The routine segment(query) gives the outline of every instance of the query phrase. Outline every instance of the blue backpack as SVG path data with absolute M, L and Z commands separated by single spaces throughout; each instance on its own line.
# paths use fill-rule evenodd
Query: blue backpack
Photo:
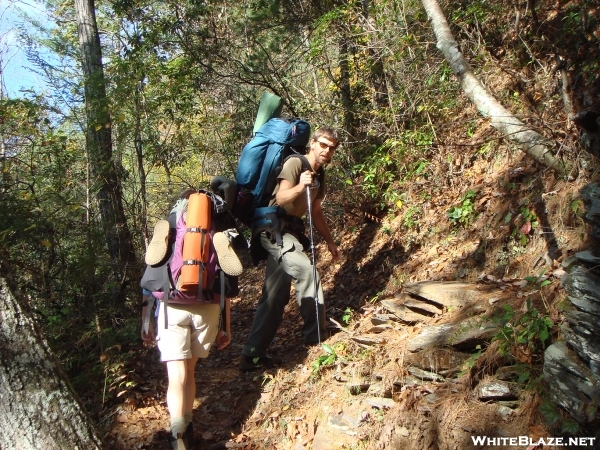
M 236 180 L 238 187 L 237 196 L 232 213 L 247 226 L 252 226 L 255 208 L 267 206 L 277 182 L 277 178 L 287 157 L 294 154 L 303 155 L 310 138 L 310 126 L 306 121 L 296 118 L 292 119 L 272 118 L 260 127 L 251 141 L 243 148 L 238 165 Z

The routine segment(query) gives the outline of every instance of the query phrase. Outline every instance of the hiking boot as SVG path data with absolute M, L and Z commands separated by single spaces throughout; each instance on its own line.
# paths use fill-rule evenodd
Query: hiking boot
M 242 354 L 239 365 L 239 371 L 245 372 L 263 369 L 269 369 L 274 368 L 282 364 L 282 359 L 275 357 L 253 357 L 247 356 Z
M 320 338 L 321 342 L 318 341 L 318 337 L 316 340 L 306 340 L 304 341 L 304 345 L 308 347 L 318 346 L 331 337 L 333 333 L 328 329 L 324 330 L 321 330 L 320 334 Z
M 231 246 L 231 243 L 228 236 L 222 232 L 218 232 L 213 234 L 213 243 L 217 256 L 219 265 L 226 274 L 233 276 L 237 276 L 241 275 L 243 268 L 241 263 L 235 252 Z
M 190 447 L 187 446 L 184 441 L 182 435 L 174 436 L 171 434 L 169 434 L 168 440 L 172 450 L 188 450 Z
M 186 428 L 186 429 L 182 437 L 184 444 L 186 449 L 191 449 L 195 442 L 194 441 L 194 437 L 193 424 L 191 421 Z
M 159 220 L 155 226 L 152 239 L 146 251 L 145 260 L 146 264 L 151 265 L 157 264 L 163 260 L 167 253 L 167 246 L 170 226 L 168 220 Z

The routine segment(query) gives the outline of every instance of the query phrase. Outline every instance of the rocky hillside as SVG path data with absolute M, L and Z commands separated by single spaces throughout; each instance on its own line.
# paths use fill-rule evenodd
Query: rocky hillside
M 553 405 L 542 377 L 543 351 L 549 342 L 560 338 L 560 325 L 566 320 L 559 304 L 566 298 L 561 282 L 565 272 L 560 263 L 583 248 L 586 228 L 581 217 L 584 207 L 578 195 L 585 182 L 559 182 L 523 159 L 516 158 L 504 174 L 487 169 L 494 164 L 473 165 L 476 176 L 473 183 L 454 185 L 458 192 L 474 191 L 472 221 L 468 227 L 454 227 L 447 217 L 451 205 L 459 203 L 462 196 L 428 199 L 430 206 L 418 225 L 407 230 L 401 215 L 374 222 L 342 211 L 345 205 L 331 198 L 327 210 L 341 212 L 338 217 L 331 215 L 344 257 L 332 265 L 323 244 L 319 248 L 319 270 L 323 277 L 331 326 L 339 330 L 320 347 L 306 348 L 301 344 L 298 310 L 292 301 L 271 352 L 285 359 L 281 369 L 260 373 L 240 374 L 236 363 L 252 319 L 264 273 L 262 268 L 249 268 L 242 277 L 242 293 L 234 302 L 234 342 L 228 350 L 214 353 L 198 367 L 198 401 L 194 419 L 199 448 L 302 448 L 325 449 L 356 448 L 473 448 L 472 436 L 547 438 L 564 434 L 563 427 L 570 423 L 567 415 Z M 164 448 L 168 420 L 164 400 L 166 379 L 153 348 L 138 363 L 137 373 L 145 373 L 136 392 L 130 392 L 115 414 L 108 441 L 114 448 Z M 506 191 L 506 180 L 515 180 L 514 194 Z M 509 153 L 492 157 L 500 162 L 511 157 Z M 522 205 L 531 205 L 529 223 Z M 560 416 L 549 426 L 552 414 Z M 524 244 L 514 230 L 526 237 Z
M 462 98 L 455 100 L 456 123 L 473 122 L 467 133 L 452 123 L 432 124 L 436 138 L 429 151 L 426 172 L 415 171 L 398 185 L 403 199 L 390 206 L 364 194 L 362 179 L 335 190 L 344 180 L 335 181 L 323 207 L 344 256 L 333 264 L 323 244 L 318 245 L 318 267 L 323 280 L 331 327 L 337 332 L 319 347 L 304 348 L 300 339 L 300 317 L 293 301 L 288 305 L 283 323 L 271 351 L 285 360 L 282 368 L 262 373 L 240 374 L 236 364 L 259 297 L 265 269 L 249 267 L 241 278 L 241 295 L 234 301 L 232 346 L 200 363 L 197 376 L 198 392 L 194 419 L 198 449 L 234 448 L 249 449 L 428 449 L 484 448 L 473 439 L 489 437 L 494 448 L 515 448 L 513 438 L 524 437 L 518 448 L 540 448 L 548 437 L 593 438 L 598 427 L 598 405 L 596 344 L 586 348 L 586 337 L 593 336 L 598 311 L 592 289 L 565 291 L 565 285 L 580 287 L 579 272 L 592 273 L 597 268 L 595 207 L 582 196 L 598 178 L 598 114 L 600 110 L 600 83 L 597 73 L 573 73 L 569 67 L 598 64 L 600 57 L 598 27 L 600 10 L 587 1 L 587 16 L 574 20 L 581 28 L 570 33 L 554 34 L 565 54 L 547 52 L 552 31 L 561 29 L 574 2 L 542 2 L 522 26 L 536 27 L 539 42 L 518 57 L 531 60 L 530 70 L 511 60 L 511 44 L 519 40 L 519 21 L 508 35 L 481 40 L 479 77 L 501 101 L 518 99 L 518 114 L 554 141 L 557 153 L 566 157 L 574 169 L 569 180 L 558 178 L 507 142 Z M 128 373 L 138 386 L 123 393 L 123 401 L 103 413 L 110 448 L 165 449 L 167 418 L 165 403 L 166 376 L 154 349 L 145 349 Z M 586 372 L 561 395 L 569 367 Z M 576 441 L 589 448 L 600 441 Z M 473 39 L 480 31 L 474 24 L 471 29 Z M 565 354 L 576 352 L 566 365 Z M 577 302 L 583 295 L 588 303 Z

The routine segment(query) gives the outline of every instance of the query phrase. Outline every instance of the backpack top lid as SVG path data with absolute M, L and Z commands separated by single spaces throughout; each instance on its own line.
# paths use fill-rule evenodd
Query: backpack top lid
M 254 138 L 244 146 L 238 164 L 236 175 L 236 181 L 239 186 L 249 190 L 256 196 L 256 187 L 260 191 L 270 178 L 271 171 L 282 162 L 286 148 L 305 148 L 310 138 L 310 126 L 306 121 L 299 119 L 285 119 L 273 118 L 262 125 Z
M 308 145 L 311 130 L 308 122 L 297 118 L 290 119 L 272 118 L 260 127 L 256 133 L 256 136 L 265 138 L 272 142 L 296 148 L 304 148 Z

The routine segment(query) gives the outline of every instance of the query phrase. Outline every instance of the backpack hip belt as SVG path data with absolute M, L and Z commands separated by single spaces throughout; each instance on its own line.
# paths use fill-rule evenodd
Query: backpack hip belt
M 283 241 L 282 237 L 284 233 L 289 233 L 295 236 L 302 245 L 306 247 L 307 238 L 305 234 L 305 226 L 304 221 L 300 218 L 289 214 L 282 208 L 277 206 L 256 208 L 253 220 L 252 234 L 255 236 L 264 231 L 273 235 L 278 246 L 283 247 Z
M 255 208 L 252 225 L 252 234 L 254 236 L 264 231 L 272 233 L 275 237 L 276 242 L 278 246 L 283 247 L 282 232 L 282 224 L 280 220 L 287 216 L 287 214 L 284 209 L 278 206 L 272 206 L 268 207 Z

